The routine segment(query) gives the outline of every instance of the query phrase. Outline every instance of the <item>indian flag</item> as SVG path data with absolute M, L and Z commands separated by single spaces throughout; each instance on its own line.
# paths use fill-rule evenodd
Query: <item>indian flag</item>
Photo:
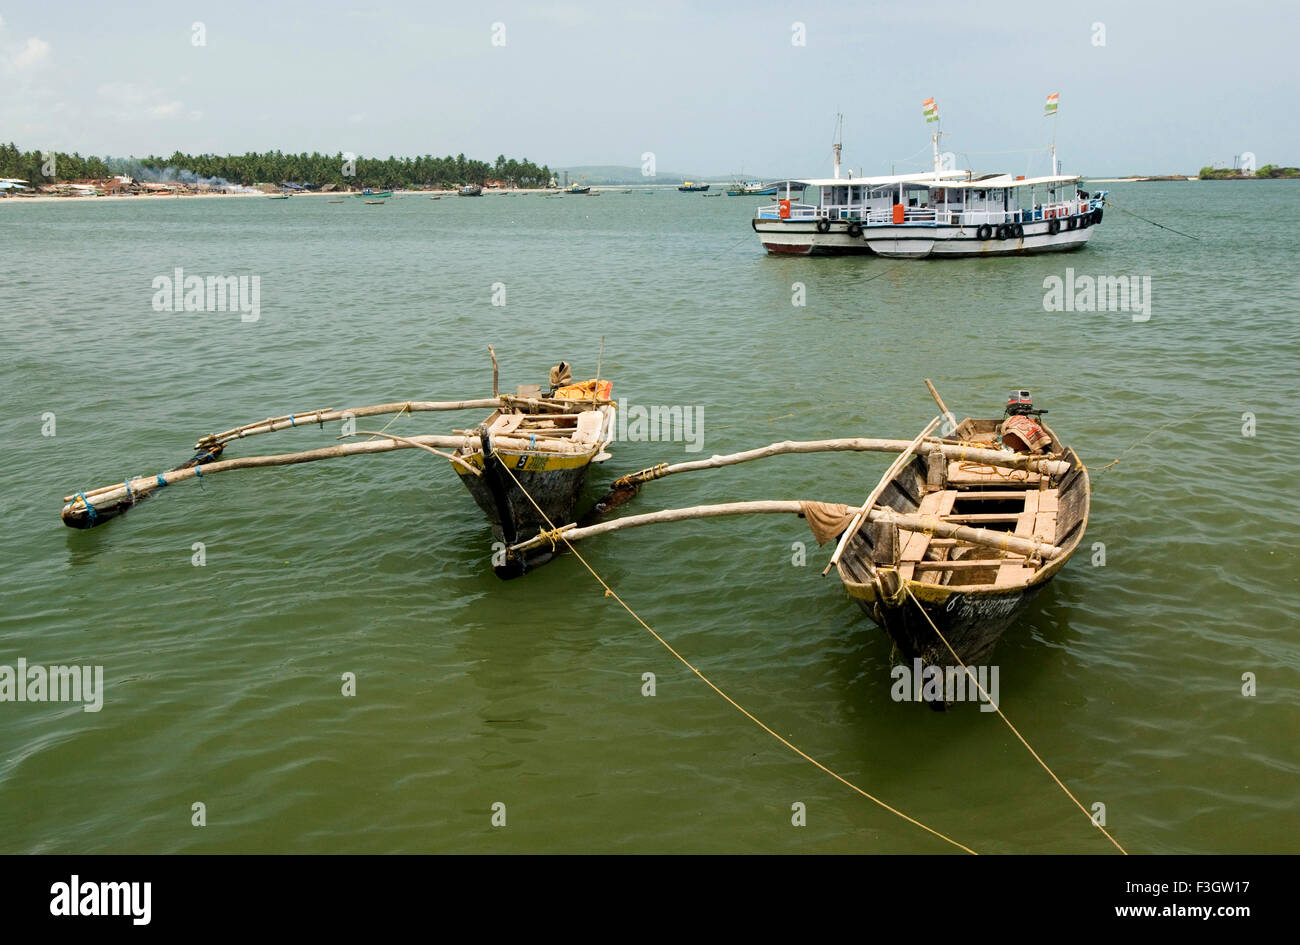
M 1047 96 L 1045 108 L 1045 117 L 1053 115 L 1057 112 L 1059 100 L 1059 93 L 1052 93 Z
M 938 121 L 937 104 L 932 96 L 923 103 L 923 113 L 927 122 Z

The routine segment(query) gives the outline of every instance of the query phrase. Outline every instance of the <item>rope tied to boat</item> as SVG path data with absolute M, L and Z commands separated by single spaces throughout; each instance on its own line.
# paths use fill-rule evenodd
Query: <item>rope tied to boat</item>
M 83 503 L 87 511 L 89 520 L 92 524 L 96 522 L 98 517 L 97 511 L 85 496 L 84 492 L 78 492 L 78 496 Z
M 978 855 L 974 850 L 895 808 L 866 791 L 800 749 L 759 719 L 729 696 L 677 651 L 625 602 L 604 580 L 561 532 L 558 536 L 604 590 L 602 597 L 611 597 L 639 624 L 696 676 L 743 715 L 794 753 L 862 796 L 913 825 L 972 855 Z M 502 462 L 498 465 L 503 468 L 530 503 L 554 533 L 560 532 L 506 463 Z M 492 449 L 493 456 L 498 452 Z
M 629 487 L 650 482 L 662 477 L 666 474 L 669 463 L 662 463 L 621 477 L 612 484 L 611 488 L 615 489 Z
M 1017 738 L 1072 801 L 1121 853 L 1128 855 L 1126 850 L 1116 841 L 1103 825 L 1099 824 L 1068 788 L 1020 733 L 1005 715 L 979 681 L 977 676 L 961 659 L 920 602 L 905 581 L 903 588 L 907 596 L 910 597 L 928 624 L 988 703 L 1006 724 Z
M 371 436 L 372 439 L 383 435 L 392 424 L 405 415 L 411 415 L 411 402 L 407 402 L 384 426 L 379 432 Z

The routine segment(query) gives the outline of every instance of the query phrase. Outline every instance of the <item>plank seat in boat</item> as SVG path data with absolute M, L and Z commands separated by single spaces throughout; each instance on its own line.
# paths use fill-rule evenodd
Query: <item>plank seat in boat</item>
M 1055 537 L 1059 490 L 1002 490 L 981 492 L 947 489 L 926 494 L 917 510 L 920 515 L 937 515 L 946 521 L 986 526 L 1003 523 L 1014 525 L 1008 531 L 1018 537 L 1052 541 Z M 900 555 L 899 575 L 905 580 L 914 578 L 919 574 L 965 571 L 996 568 L 995 586 L 1014 586 L 1027 580 L 1036 570 L 1024 556 L 1008 554 L 1002 559 L 965 559 L 954 561 L 927 561 L 926 554 L 932 549 L 951 553 L 969 544 L 955 539 L 937 538 L 921 532 L 908 533 Z M 974 501 L 1021 502 L 1020 510 L 1003 513 L 975 513 L 951 514 L 957 500 Z
M 1010 488 L 1022 488 L 1026 485 L 1037 485 L 1041 479 L 1040 473 L 1002 467 L 997 467 L 965 461 L 954 460 L 949 462 L 947 470 L 947 482 L 949 486 L 960 489 L 978 486 L 1002 486 Z
M 934 537 L 922 532 L 908 532 L 905 542 L 900 552 L 899 576 L 904 580 L 912 579 L 917 563 L 922 561 Z M 944 517 L 950 514 L 958 495 L 957 490 L 943 490 L 930 493 L 924 496 L 917 511 L 921 515 L 933 515 Z

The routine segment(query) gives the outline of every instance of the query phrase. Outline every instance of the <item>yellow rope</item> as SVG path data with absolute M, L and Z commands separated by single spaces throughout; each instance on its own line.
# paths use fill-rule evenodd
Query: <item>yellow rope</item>
M 677 651 L 636 613 L 600 576 L 553 523 L 515 476 L 507 463 L 500 463 L 551 530 L 548 534 L 558 535 L 568 548 L 604 589 L 604 596 L 614 598 L 631 616 L 678 660 L 732 706 L 770 735 L 799 756 L 861 795 L 908 822 L 972 855 L 977 855 L 974 850 L 898 810 L 859 787 L 803 751 L 768 726 L 729 696 Z
M 1121 853 L 1127 855 L 1127 851 L 1111 836 L 1104 826 L 1097 824 L 1093 817 L 1045 762 L 1019 732 L 989 695 L 973 673 L 960 658 L 912 592 L 909 585 L 904 581 L 904 589 L 941 641 L 974 683 L 984 697 L 1020 741 L 1065 793 Z
M 410 415 L 410 402 L 407 402 L 404 406 L 378 433 L 371 435 L 371 439 L 382 436 L 392 424 L 405 415 Z

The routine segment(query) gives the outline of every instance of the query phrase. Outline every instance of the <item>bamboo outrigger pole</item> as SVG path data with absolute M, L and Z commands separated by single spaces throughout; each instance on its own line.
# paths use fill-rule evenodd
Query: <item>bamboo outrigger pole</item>
M 823 452 L 854 451 L 900 453 L 909 447 L 908 441 L 893 439 L 863 438 L 836 438 L 810 441 L 781 441 L 747 451 L 673 464 L 662 464 L 620 477 L 611 485 L 613 489 L 631 488 L 673 474 L 722 467 L 779 455 Z M 936 451 L 955 461 L 977 462 L 1053 475 L 1063 475 L 1070 469 L 1068 462 L 1027 454 L 1005 452 L 997 449 L 976 447 L 929 438 L 916 446 L 916 452 L 923 455 Z
M 837 564 L 851 537 L 856 534 L 860 524 L 870 513 L 881 493 L 901 470 L 912 458 L 918 447 L 940 422 L 942 418 L 936 415 L 886 471 L 843 533 L 827 566 L 822 573 L 824 577 Z
M 587 407 L 576 402 L 555 402 L 510 395 L 502 395 L 489 398 L 438 402 L 416 401 L 397 402 L 339 409 L 325 409 L 286 415 L 255 422 L 201 438 L 195 445 L 195 449 L 208 450 L 223 446 L 232 440 L 304 425 L 317 424 L 339 420 L 405 412 L 453 411 L 471 409 L 493 409 L 505 406 L 521 406 L 559 412 L 579 412 Z M 609 400 L 599 400 L 597 404 L 609 404 Z
M 537 536 L 511 546 L 508 550 L 512 554 L 561 541 L 576 541 L 629 528 L 688 520 L 751 514 L 804 514 L 805 502 L 788 500 L 768 500 L 764 501 L 746 501 L 671 509 L 625 517 L 584 527 L 574 523 L 561 526 L 553 531 L 542 531 Z M 1063 553 L 1063 549 L 1046 542 L 1016 536 L 1010 533 L 949 523 L 930 515 L 902 514 L 888 508 L 877 508 L 869 511 L 865 517 L 870 521 L 896 525 L 903 530 L 928 532 L 937 536 L 1003 550 L 1011 553 L 1051 560 Z M 854 510 L 853 506 L 840 505 L 845 515 Z
M 165 471 L 156 475 L 138 477 L 98 489 L 65 496 L 61 519 L 71 527 L 92 527 L 119 514 L 163 487 L 193 478 L 205 478 L 225 471 L 290 465 L 412 448 L 425 449 L 453 462 L 464 464 L 462 460 L 434 448 L 478 450 L 481 446 L 476 438 L 463 436 L 423 435 L 409 438 L 386 433 L 358 431 L 358 435 L 378 436 L 383 438 L 292 453 L 246 457 L 190 465 Z M 492 441 L 502 448 L 520 450 L 529 449 L 566 454 L 565 441 L 531 441 L 526 437 L 500 436 Z

